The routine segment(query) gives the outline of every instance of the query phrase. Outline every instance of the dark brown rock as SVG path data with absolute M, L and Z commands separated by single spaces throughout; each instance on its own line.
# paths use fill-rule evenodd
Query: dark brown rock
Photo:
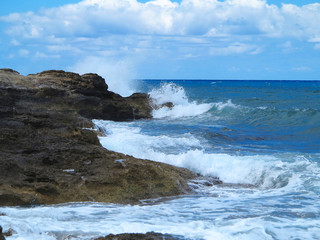
M 3 231 L 2 226 L 0 226 L 0 240 L 5 240 L 5 238 L 2 231 Z
M 121 121 L 145 118 L 152 118 L 151 113 L 152 109 L 149 103 L 149 95 L 140 93 L 124 98 L 119 95 L 108 90 L 108 87 L 103 78 L 96 74 L 85 74 L 81 76 L 79 74 L 61 71 L 52 70 L 26 76 L 19 75 L 16 71 L 8 69 L 0 69 L 0 78 L 1 100 L 4 100 L 4 106 L 6 106 L 8 111 L 17 112 L 29 107 L 37 102 L 42 104 L 36 106 L 39 108 L 63 111 L 67 112 L 71 109 L 84 117 L 91 119 L 105 119 L 117 121 Z
M 128 98 L 124 98 L 110 91 L 102 78 L 95 74 L 80 75 L 61 71 L 46 71 L 38 74 L 23 76 L 13 70 L 1 69 L 0 75 L 0 205 L 54 204 L 75 201 L 92 201 L 122 203 L 137 203 L 142 199 L 183 194 L 189 190 L 186 180 L 195 177 L 193 173 L 187 170 L 160 163 L 144 160 L 136 159 L 130 156 L 106 150 L 101 146 L 97 137 L 97 131 L 91 130 L 93 126 L 91 119 L 96 118 L 111 120 L 130 120 L 150 117 L 149 97 L 145 94 L 134 94 Z
M 153 101 L 151 99 L 151 104 L 152 108 L 156 110 L 160 109 L 164 107 L 166 107 L 170 109 L 171 109 L 175 106 L 174 105 L 172 102 L 168 102 L 161 104 L 157 104 Z
M 171 235 L 166 234 L 162 234 L 153 232 L 149 232 L 145 234 L 133 233 L 127 233 L 115 235 L 111 234 L 105 237 L 101 237 L 94 240 L 177 240 L 182 238 L 178 238 Z

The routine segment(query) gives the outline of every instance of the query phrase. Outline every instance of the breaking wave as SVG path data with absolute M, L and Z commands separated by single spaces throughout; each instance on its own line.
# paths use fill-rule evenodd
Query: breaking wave
M 110 150 L 124 153 L 139 158 L 152 160 L 186 168 L 205 176 L 218 177 L 223 181 L 227 183 L 240 184 L 249 184 L 263 189 L 274 188 L 278 188 L 293 184 L 297 181 L 307 181 L 306 174 L 311 171 L 314 173 L 310 175 L 316 176 L 320 171 L 319 167 L 303 156 L 289 155 L 281 155 L 277 156 L 271 155 L 256 155 L 240 156 L 222 153 L 210 153 L 205 151 L 202 141 L 189 133 L 176 136 L 159 135 L 157 136 L 148 135 L 142 132 L 141 128 L 134 126 L 130 123 L 118 123 L 110 121 L 94 120 L 94 123 L 98 129 L 103 130 L 107 135 L 107 137 L 100 137 L 100 141 L 103 146 Z
M 158 109 L 153 110 L 153 118 L 172 118 L 191 117 L 200 115 L 208 111 L 212 108 L 213 104 L 203 103 L 198 103 L 195 101 L 190 102 L 183 87 L 177 85 L 173 83 L 166 83 L 157 88 L 156 88 L 149 92 L 150 97 L 153 99 L 154 104 L 160 106 L 169 102 L 174 103 L 172 108 L 165 106 Z

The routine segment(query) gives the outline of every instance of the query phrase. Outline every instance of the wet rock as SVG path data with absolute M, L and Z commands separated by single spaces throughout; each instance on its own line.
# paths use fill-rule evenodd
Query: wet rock
M 10 228 L 5 232 L 3 234 L 5 237 L 9 237 L 13 235 L 13 234 L 17 234 L 15 233 L 17 232 L 12 229 Z
M 0 225 L 0 240 L 5 240 L 5 238 L 2 231 L 3 231 L 2 227 Z
M 158 110 L 164 107 L 171 109 L 175 106 L 174 105 L 172 102 L 168 102 L 161 104 L 159 104 L 155 103 L 152 99 L 151 101 L 151 105 L 153 109 Z
M 145 199 L 182 194 L 190 190 L 186 179 L 194 178 L 194 174 L 188 170 L 146 160 L 136 159 L 130 156 L 106 150 L 101 146 L 97 137 L 98 132 L 93 129 L 92 118 L 120 121 L 151 117 L 151 109 L 148 95 L 138 93 L 126 98 L 109 91 L 104 79 L 95 74 L 88 74 L 82 75 L 60 71 L 47 71 L 37 74 L 22 76 L 14 70 L 2 69 L 0 73 L 0 189 L 0 205 L 12 205 L 50 204 L 80 201 L 92 201 L 122 203 L 138 203 L 140 199 Z M 115 161 L 123 159 L 123 164 Z
M 168 109 L 172 109 L 174 106 L 174 104 L 172 102 L 168 102 L 163 104 L 159 107 L 161 108 L 164 107 L 170 108 Z
M 127 233 L 115 235 L 111 234 L 105 237 L 101 237 L 94 240 L 177 240 L 182 239 L 168 234 L 162 234 L 153 232 L 149 232 L 145 234 L 131 233 Z

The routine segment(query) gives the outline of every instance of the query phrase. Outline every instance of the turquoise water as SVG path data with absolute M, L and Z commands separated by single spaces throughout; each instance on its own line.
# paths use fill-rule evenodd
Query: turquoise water
M 1 224 L 6 230 L 10 227 L 17 231 L 10 239 L 90 239 L 112 233 L 153 231 L 177 235 L 184 239 L 320 239 L 320 81 L 162 81 L 146 80 L 139 82 L 139 90 L 149 93 L 155 103 L 160 104 L 170 101 L 175 104 L 172 109 L 165 107 L 153 112 L 154 119 L 129 122 L 118 122 L 94 120 L 95 125 L 107 133 L 107 137 L 101 137 L 100 141 L 105 148 L 142 158 L 149 159 L 191 169 L 205 177 L 190 182 L 190 186 L 194 191 L 190 194 L 179 197 L 143 201 L 138 206 L 92 203 L 74 203 L 51 206 L 40 206 L 32 208 L 0 208 L 0 212 L 8 215 L 0 217 Z M 213 177 L 219 177 L 225 184 L 218 186 L 211 186 L 208 182 Z

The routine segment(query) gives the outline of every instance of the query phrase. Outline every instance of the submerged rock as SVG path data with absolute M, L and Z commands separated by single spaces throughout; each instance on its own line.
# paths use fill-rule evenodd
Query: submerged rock
M 171 235 L 166 234 L 162 234 L 153 232 L 149 232 L 145 234 L 131 233 L 127 233 L 115 235 L 111 234 L 105 237 L 101 237 L 94 240 L 177 240 L 182 239 Z
M 0 189 L 0 205 L 52 204 L 79 201 L 92 201 L 122 203 L 137 203 L 142 199 L 178 195 L 190 191 L 186 180 L 195 177 L 193 173 L 185 169 L 175 167 L 161 163 L 138 159 L 122 154 L 106 150 L 100 145 L 96 131 L 92 130 L 93 124 L 90 120 L 94 118 L 119 121 L 151 117 L 151 109 L 148 96 L 140 93 L 124 98 L 119 95 L 109 91 L 104 79 L 95 74 L 80 75 L 62 71 L 46 71 L 38 74 L 23 76 L 13 70 L 3 68 L 0 72 Z

